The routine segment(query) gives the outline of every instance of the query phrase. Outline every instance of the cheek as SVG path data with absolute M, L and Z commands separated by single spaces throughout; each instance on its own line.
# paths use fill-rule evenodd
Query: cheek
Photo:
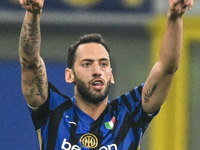
M 78 65 L 75 69 L 74 67 L 74 71 L 76 75 L 77 76 L 82 78 L 86 77 L 90 74 L 90 70 L 79 66 Z
M 104 74 L 105 78 L 108 80 L 112 79 L 112 72 L 108 70 L 109 71 L 105 71 Z
M 89 76 L 89 72 L 88 71 L 78 70 L 80 71 L 76 71 L 75 74 L 75 81 L 78 80 L 83 81 L 81 82 L 87 83 L 89 81 L 90 77 Z
M 113 70 L 107 72 L 108 81 L 109 79 L 111 83 L 114 84 L 115 83 L 114 78 L 112 71 Z

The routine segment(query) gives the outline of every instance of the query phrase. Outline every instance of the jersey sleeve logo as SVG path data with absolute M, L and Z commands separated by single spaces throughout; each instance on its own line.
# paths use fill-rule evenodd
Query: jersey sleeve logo
M 90 133 L 88 133 L 83 135 L 82 135 L 80 139 L 80 141 L 83 146 L 87 148 L 96 148 L 98 145 L 98 140 L 96 136 Z

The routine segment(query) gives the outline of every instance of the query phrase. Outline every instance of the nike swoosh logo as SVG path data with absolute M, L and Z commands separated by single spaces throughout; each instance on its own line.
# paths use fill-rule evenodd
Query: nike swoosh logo
M 77 126 L 77 124 L 75 122 L 71 121 L 69 121 L 69 123 Z M 66 118 L 69 118 L 68 114 L 67 116 L 66 114 Z
M 69 121 L 70 124 L 77 125 L 75 122 L 71 122 Z

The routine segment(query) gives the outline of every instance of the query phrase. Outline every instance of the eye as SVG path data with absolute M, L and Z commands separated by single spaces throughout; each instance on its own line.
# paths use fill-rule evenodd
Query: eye
M 92 64 L 90 63 L 83 63 L 82 66 L 84 67 L 88 67 Z
M 107 67 L 108 65 L 108 63 L 104 62 L 102 62 L 101 65 L 103 67 Z

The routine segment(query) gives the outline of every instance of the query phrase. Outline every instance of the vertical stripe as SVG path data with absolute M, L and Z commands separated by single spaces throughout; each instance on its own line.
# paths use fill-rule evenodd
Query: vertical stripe
M 71 124 L 70 131 L 70 135 L 69 142 L 72 144 L 76 144 L 77 146 L 78 142 L 78 138 L 76 134 L 78 123 L 79 119 L 77 115 L 75 113 L 75 116 L 73 122 L 77 123 L 76 124 L 75 126 L 75 124 Z
M 71 100 L 69 98 L 68 100 L 59 106 L 53 111 L 50 113 L 50 117 L 48 131 L 48 135 L 47 150 L 55 150 L 56 146 L 57 136 L 58 130 L 60 123 L 61 120 L 64 112 L 70 108 L 71 108 L 72 104 Z
M 109 106 L 107 106 L 105 110 L 103 112 L 98 118 L 98 119 L 94 121 L 91 125 L 91 128 L 90 133 L 94 134 L 97 138 L 98 139 L 98 143 L 99 143 L 97 148 L 101 147 L 102 145 L 101 146 L 103 139 L 103 133 L 101 131 L 101 126 L 103 123 L 104 118 L 106 114 L 107 114 L 109 110 Z
M 163 106 L 162 106 L 160 114 L 155 119 L 152 123 L 150 145 L 150 150 L 187 150 L 188 146 L 188 138 L 187 140 L 188 134 L 187 130 L 188 128 L 188 96 L 188 90 L 189 86 L 188 75 L 189 63 L 188 65 L 189 59 L 189 42 L 185 43 L 188 35 L 184 34 L 184 40 L 183 51 L 181 60 L 180 64 L 180 68 L 177 72 L 174 79 L 167 99 Z M 159 49 L 161 44 L 165 29 L 166 17 L 161 16 L 156 18 L 150 28 L 152 36 L 152 55 L 151 53 L 152 63 L 153 63 L 158 59 Z M 190 25 L 188 29 L 184 28 L 187 34 L 187 30 L 191 31 L 192 28 L 196 28 L 194 26 Z M 192 24 L 192 21 L 188 22 Z
M 39 144 L 40 150 L 42 150 L 42 142 L 41 129 L 38 129 L 37 132 Z

